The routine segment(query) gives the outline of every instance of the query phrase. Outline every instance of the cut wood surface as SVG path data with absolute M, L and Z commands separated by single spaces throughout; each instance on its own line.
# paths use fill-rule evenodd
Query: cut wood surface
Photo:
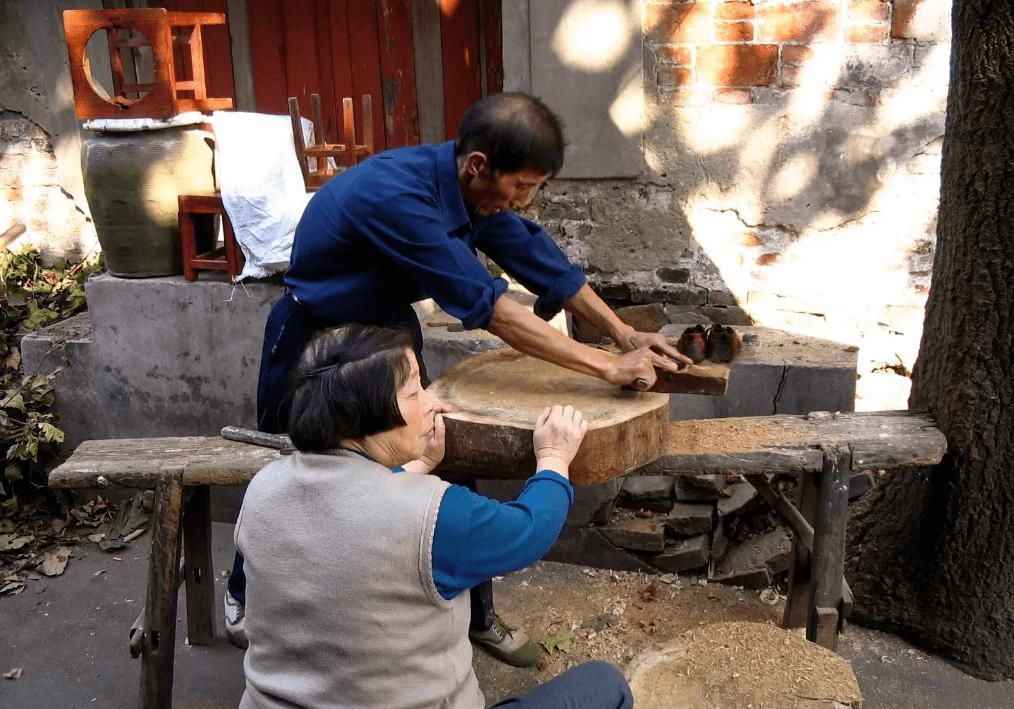
M 640 472 L 690 475 L 724 473 L 756 474 L 768 472 L 819 472 L 822 467 L 821 445 L 843 444 L 851 448 L 853 469 L 873 469 L 915 465 L 934 465 L 942 459 L 947 447 L 945 438 L 928 415 L 911 411 L 836 413 L 817 412 L 806 415 L 788 415 L 677 421 L 667 424 L 663 455 Z
M 447 452 L 440 471 L 454 477 L 495 478 L 526 478 L 536 471 L 532 434 L 537 418 L 548 405 L 570 404 L 582 411 L 589 424 L 589 431 L 570 469 L 571 480 L 578 484 L 593 484 L 627 473 L 657 459 L 662 450 L 663 431 L 668 417 L 668 396 L 630 391 L 511 350 L 496 350 L 476 355 L 448 370 L 430 387 L 430 393 L 458 409 L 444 418 L 447 426 Z
M 186 437 L 96 440 L 83 442 L 68 460 L 50 473 L 49 484 L 55 488 L 126 488 L 153 489 L 165 470 L 177 467 L 183 467 L 185 486 L 204 485 L 238 485 L 246 483 L 262 468 L 283 455 L 277 450 L 216 437 Z

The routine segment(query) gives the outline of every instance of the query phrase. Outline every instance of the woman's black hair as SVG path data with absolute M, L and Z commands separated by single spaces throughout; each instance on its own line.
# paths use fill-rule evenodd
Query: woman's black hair
M 351 324 L 320 332 L 307 344 L 293 373 L 291 381 L 292 396 L 288 432 L 294 446 L 301 451 L 322 451 L 336 449 L 343 439 L 357 439 L 406 425 L 398 406 L 397 393 L 410 376 L 411 366 L 405 350 L 413 348 L 409 332 L 365 325 Z
M 522 93 L 509 92 L 486 96 L 470 106 L 462 116 L 455 148 L 456 156 L 461 157 L 477 151 L 485 154 L 494 173 L 519 171 L 525 169 L 533 169 L 553 177 L 563 166 L 565 143 L 560 119 L 538 98 Z

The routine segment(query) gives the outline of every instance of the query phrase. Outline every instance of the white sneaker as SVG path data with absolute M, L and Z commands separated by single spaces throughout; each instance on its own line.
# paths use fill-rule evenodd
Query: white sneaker
M 245 632 L 245 608 L 226 589 L 224 597 L 224 614 L 226 635 L 230 643 L 237 647 L 245 650 L 248 646 L 248 641 Z

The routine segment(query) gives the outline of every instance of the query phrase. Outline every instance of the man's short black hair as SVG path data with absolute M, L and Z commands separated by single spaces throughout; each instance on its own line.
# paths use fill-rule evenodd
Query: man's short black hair
M 323 451 L 336 449 L 343 439 L 357 439 L 406 425 L 397 402 L 398 391 L 408 379 L 411 369 L 406 350 L 412 349 L 412 338 L 406 331 L 356 324 L 352 324 L 322 331 L 308 343 L 293 374 L 291 384 L 292 397 L 288 434 L 299 451 Z
M 560 119 L 538 98 L 523 93 L 509 92 L 486 96 L 470 106 L 461 119 L 455 150 L 456 156 L 461 157 L 477 151 L 486 154 L 492 172 L 515 172 L 525 169 L 533 169 L 551 176 L 559 172 L 563 164 L 565 143 Z

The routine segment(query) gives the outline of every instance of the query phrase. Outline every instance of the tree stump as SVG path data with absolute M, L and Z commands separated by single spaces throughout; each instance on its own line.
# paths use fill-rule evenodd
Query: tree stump
M 861 709 L 862 701 L 857 680 L 848 662 L 831 651 L 805 640 L 800 634 L 762 623 L 730 622 L 703 626 L 685 633 L 671 645 L 643 652 L 632 661 L 627 674 L 637 709 L 669 709 L 674 706 L 695 709 L 728 709 L 751 706 L 757 709 Z

